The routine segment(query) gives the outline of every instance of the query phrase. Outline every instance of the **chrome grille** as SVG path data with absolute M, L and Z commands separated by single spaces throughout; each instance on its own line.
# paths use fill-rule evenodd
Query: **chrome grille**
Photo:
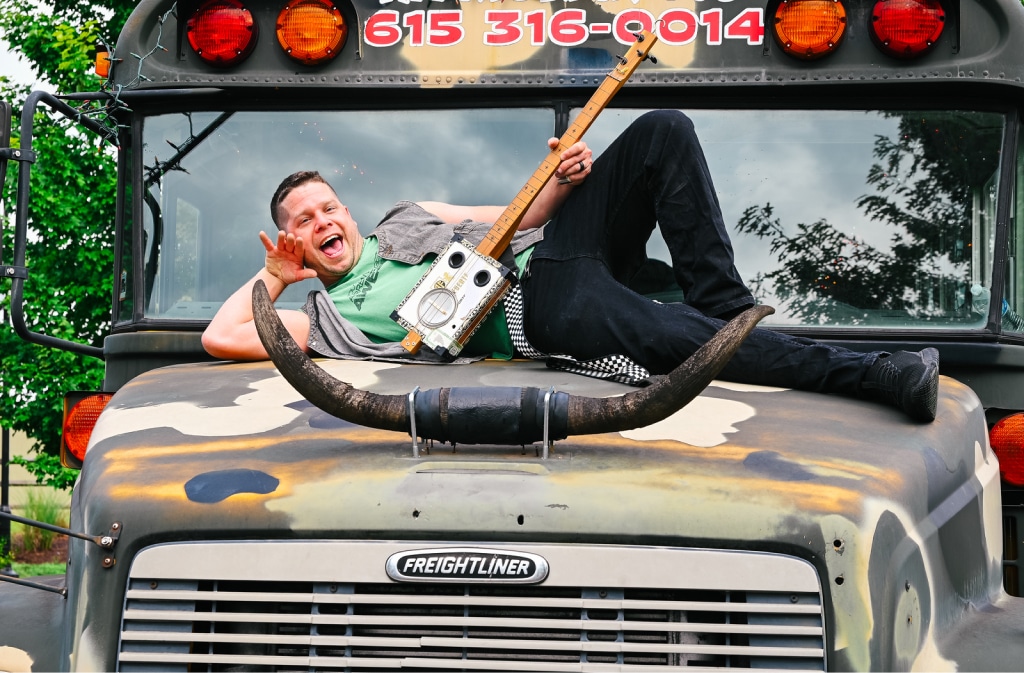
M 498 584 L 295 581 L 277 579 L 188 579 L 135 576 L 134 571 L 126 594 L 119 659 L 119 670 L 351 670 L 583 671 L 636 670 L 693 670 L 697 667 L 824 669 L 824 633 L 819 593 L 806 591 L 806 580 L 794 591 L 684 587 L 678 578 L 639 576 L 647 586 L 560 586 L 549 581 L 532 586 Z M 586 563 L 595 547 L 579 547 L 576 555 Z M 639 569 L 646 548 L 633 548 Z M 757 555 L 747 555 L 751 571 L 757 573 Z M 536 545 L 529 551 L 545 554 L 545 546 Z M 604 574 L 622 575 L 621 569 L 608 568 Z M 295 566 L 292 574 L 303 577 L 302 567 Z M 701 584 L 700 578 L 690 578 L 689 584 Z

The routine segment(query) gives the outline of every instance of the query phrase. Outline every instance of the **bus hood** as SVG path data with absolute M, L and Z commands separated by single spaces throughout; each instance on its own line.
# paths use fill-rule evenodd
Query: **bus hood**
M 169 367 L 139 376 L 117 393 L 95 427 L 80 488 L 93 504 L 92 514 L 123 521 L 125 534 L 221 535 L 304 536 L 438 537 L 449 539 L 549 539 L 569 535 L 607 541 L 637 540 L 735 547 L 794 545 L 808 555 L 849 555 L 847 540 L 872 533 L 883 518 L 905 531 L 937 527 L 952 499 L 978 496 L 999 477 L 996 460 L 989 450 L 983 412 L 973 391 L 944 377 L 936 422 L 915 424 L 893 409 L 837 396 L 716 382 L 685 408 L 663 422 L 626 432 L 570 437 L 555 444 L 547 461 L 536 458 L 537 448 L 435 445 L 415 459 L 410 435 L 364 428 L 334 418 L 306 402 L 269 363 L 217 364 Z M 482 363 L 464 366 L 399 366 L 376 363 L 323 361 L 332 375 L 359 388 L 388 393 L 457 385 L 527 385 L 598 396 L 623 393 L 628 387 L 546 369 L 537 363 Z M 985 537 L 997 533 L 998 489 L 992 490 L 957 544 L 978 557 L 975 566 L 997 564 L 1001 541 Z M 110 522 L 96 520 L 92 528 L 105 528 Z
M 983 411 L 970 389 L 944 377 L 936 422 L 911 423 L 896 409 L 833 396 L 716 382 L 688 406 L 660 423 L 621 433 L 572 437 L 554 444 L 548 461 L 536 458 L 537 448 L 433 445 L 414 460 L 410 435 L 364 428 L 333 418 L 300 397 L 269 363 L 217 363 L 163 368 L 137 377 L 114 396 L 94 431 L 80 488 L 105 492 L 114 519 L 139 517 L 145 528 L 180 519 L 197 535 L 226 526 L 276 534 L 349 535 L 365 530 L 379 535 L 542 536 L 573 533 L 618 540 L 637 535 L 745 546 L 784 539 L 801 544 L 833 543 L 844 528 L 834 521 L 813 540 L 790 538 L 799 522 L 840 518 L 860 527 L 888 510 L 908 527 L 916 527 L 958 491 L 982 478 L 986 483 L 998 477 L 996 460 L 988 446 Z M 329 373 L 359 388 L 391 394 L 447 386 L 530 386 L 594 396 L 621 395 L 628 387 L 546 369 L 538 363 L 485 363 L 439 366 L 322 361 Z M 976 548 L 996 552 L 997 541 L 977 540 Z M 132 512 L 118 511 L 130 501 Z
M 848 651 L 848 666 L 861 667 L 878 656 L 864 649 L 881 616 L 872 611 L 911 599 L 918 618 L 910 646 L 916 660 L 934 653 L 938 669 L 949 664 L 934 648 L 921 648 L 925 635 L 961 619 L 970 604 L 990 604 L 1000 595 L 1001 560 L 999 470 L 988 444 L 983 410 L 969 387 L 943 377 L 936 421 L 928 424 L 911 423 L 897 410 L 867 402 L 790 390 L 715 382 L 688 406 L 662 422 L 627 432 L 577 437 L 554 443 L 548 460 L 537 458 L 537 447 L 456 446 L 435 444 L 415 459 L 409 435 L 359 427 L 329 416 L 299 396 L 270 363 L 213 363 L 162 368 L 140 376 L 117 392 L 96 427 L 75 497 L 90 504 L 79 524 L 89 531 L 106 530 L 116 521 L 122 534 L 115 555 L 127 560 L 142 547 L 166 541 L 234 539 L 347 539 L 634 544 L 769 551 L 800 556 L 815 565 L 836 626 L 836 647 Z M 530 386 L 594 396 L 621 395 L 627 387 L 550 370 L 538 363 L 485 363 L 439 366 L 326 361 L 320 363 L 334 376 L 362 389 L 394 394 L 445 386 Z M 890 596 L 893 587 L 906 587 L 907 595 Z

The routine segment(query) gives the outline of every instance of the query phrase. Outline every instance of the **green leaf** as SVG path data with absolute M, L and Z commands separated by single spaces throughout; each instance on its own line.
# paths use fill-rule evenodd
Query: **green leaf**
M 115 154 L 89 134 L 40 111 L 34 125 L 33 146 L 38 158 L 31 168 L 31 187 L 26 258 L 30 278 L 24 285 L 25 316 L 29 329 L 64 339 L 100 346 L 109 329 L 112 295 L 116 165 Z M 103 378 L 103 363 L 97 359 L 23 342 L 8 324 L 0 324 L 0 425 L 28 434 L 34 441 L 35 459 L 24 464 L 40 482 L 67 489 L 78 473 L 60 467 L 58 458 L 64 393 L 73 390 L 100 390 Z M 52 0 L 24 4 L 19 0 L 0 0 L 0 35 L 31 64 L 38 77 L 61 92 L 96 91 L 102 82 L 93 74 L 92 53 L 98 40 L 111 45 L 135 3 L 127 0 L 111 0 L 100 3 Z M 9 221 L 0 223 L 5 263 L 13 247 L 12 216 L 18 167 L 11 165 L 1 195 Z M 0 95 L 15 106 L 17 116 L 28 93 L 25 87 L 14 87 L 0 76 Z M 0 306 L 9 306 L 10 283 L 0 280 Z M 21 146 L 16 134 L 11 145 Z

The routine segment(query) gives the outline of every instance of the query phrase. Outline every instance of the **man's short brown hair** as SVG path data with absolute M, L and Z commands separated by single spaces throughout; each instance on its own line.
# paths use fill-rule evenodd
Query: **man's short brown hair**
M 286 222 L 286 216 L 282 212 L 281 204 L 291 191 L 307 183 L 318 182 L 326 185 L 334 191 L 333 187 L 316 171 L 298 171 L 285 178 L 280 184 L 274 194 L 270 204 L 271 216 L 279 230 L 284 230 Z

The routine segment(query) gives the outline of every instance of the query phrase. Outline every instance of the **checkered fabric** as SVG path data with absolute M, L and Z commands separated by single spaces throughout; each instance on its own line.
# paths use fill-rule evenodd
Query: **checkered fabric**
M 524 315 L 522 290 L 518 284 L 513 284 L 505 296 L 504 303 L 507 326 L 516 352 L 530 359 L 545 360 L 548 367 L 577 374 L 638 386 L 649 384 L 650 372 L 624 355 L 614 355 L 582 361 L 568 355 L 560 354 L 550 355 L 539 352 L 526 340 L 523 322 Z

